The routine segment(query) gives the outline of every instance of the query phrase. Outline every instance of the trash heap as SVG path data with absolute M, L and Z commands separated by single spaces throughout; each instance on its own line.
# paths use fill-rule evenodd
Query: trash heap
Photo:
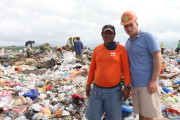
M 162 114 L 163 116 L 168 119 L 175 120 L 179 120 L 180 118 L 180 55 L 176 55 L 176 53 L 167 51 L 163 57 L 162 69 L 159 77 L 160 81 L 159 81 L 161 97 L 161 102 L 162 108 L 161 106 Z M 122 111 L 122 115 L 124 119 L 125 120 L 138 120 L 138 117 L 135 113 L 134 115 L 132 104 L 132 100 L 130 97 L 129 99 L 123 102 Z M 163 120 L 163 118 L 161 119 Z
M 41 120 L 39 119 L 47 120 L 76 120 L 85 119 L 84 116 L 86 106 L 85 87 L 86 79 L 88 71 L 88 66 L 84 65 L 82 66 L 75 57 L 74 53 L 68 52 L 64 54 L 64 58 L 58 58 L 54 55 L 47 56 L 42 58 L 38 63 L 49 60 L 53 59 L 60 64 L 55 64 L 48 69 L 37 69 L 37 65 L 35 61 L 30 65 L 22 64 L 18 64 L 18 66 L 13 65 L 11 66 L 6 63 L 0 66 L 0 120 Z
M 54 53 L 50 54 L 38 54 L 33 58 L 37 59 L 30 58 L 26 59 L 21 56 L 15 59 L 3 62 L 3 64 L 0 64 L 0 120 L 63 120 L 87 120 L 84 116 L 87 105 L 87 99 L 85 95 L 86 80 L 88 75 L 88 71 L 90 62 L 90 57 L 84 56 L 84 60 L 87 65 L 81 65 L 79 60 L 75 59 L 75 53 L 71 52 L 64 51 L 63 56 L 58 56 Z M 162 98 L 162 112 L 164 117 L 172 119 L 180 119 L 180 70 L 179 59 L 176 57 L 166 55 L 166 57 L 163 61 L 162 70 L 160 76 L 160 83 Z M 122 113 L 124 120 L 138 120 L 138 116 L 133 113 L 132 101 L 130 97 L 129 99 L 123 102 Z
M 165 60 L 164 58 L 163 61 L 162 68 L 160 76 L 160 81 L 159 83 L 162 89 L 161 91 L 162 99 L 162 112 L 164 117 L 171 119 L 180 119 L 180 64 L 179 62 L 180 60 L 178 55 L 174 56 L 169 56 L 171 57 L 166 56 Z

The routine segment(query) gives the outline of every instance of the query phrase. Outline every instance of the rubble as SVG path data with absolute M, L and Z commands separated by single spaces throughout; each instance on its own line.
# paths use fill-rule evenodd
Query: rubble
M 76 59 L 74 54 L 70 52 L 69 54 L 68 51 L 65 55 L 67 54 L 66 62 L 63 63 L 63 58 L 59 58 L 55 55 L 49 56 L 41 56 L 42 60 L 37 60 L 30 58 L 22 60 L 23 62 L 19 61 L 15 61 L 12 66 L 8 65 L 1 65 L 0 70 L 1 70 L 0 75 L 0 83 L 1 87 L 0 94 L 0 100 L 1 98 L 0 105 L 1 110 L 0 119 L 30 119 L 34 120 L 39 119 L 57 119 L 59 118 L 68 120 L 77 119 L 82 119 L 84 114 L 86 105 L 85 102 L 85 96 L 84 87 L 86 80 L 88 67 L 85 67 L 78 63 Z M 48 68 L 47 65 L 41 69 L 38 69 L 36 62 L 37 63 L 38 63 L 54 59 L 56 63 Z M 19 62 L 20 64 L 16 64 Z
M 22 55 L 18 56 L 14 55 L 15 59 L 11 60 L 11 58 L 7 59 L 1 60 L 0 69 L 0 119 L 9 120 L 37 120 L 41 119 L 46 120 L 86 120 L 84 116 L 87 103 L 87 99 L 85 95 L 85 91 L 86 81 L 88 75 L 88 71 L 90 62 L 89 53 L 85 53 L 89 55 L 84 57 L 87 65 L 81 65 L 79 60 L 75 59 L 75 53 L 70 51 L 63 51 L 63 56 L 58 56 L 54 51 L 50 54 L 37 54 L 32 58 L 26 58 Z M 160 76 L 160 83 L 162 98 L 162 112 L 164 117 L 171 119 L 180 119 L 180 73 L 179 56 L 173 56 L 165 53 L 163 61 L 164 61 L 162 70 Z M 122 108 L 123 112 L 123 116 L 125 120 L 131 119 L 134 120 L 138 120 L 138 116 L 133 113 L 131 98 L 124 102 Z
M 180 56 L 178 55 L 177 55 L 171 51 L 171 53 L 170 54 L 166 52 L 164 56 L 162 68 L 160 76 L 160 82 L 159 82 L 162 89 L 161 91 L 162 107 L 162 112 L 164 117 L 171 119 L 180 119 L 180 81 L 180 64 L 178 61 L 180 60 Z

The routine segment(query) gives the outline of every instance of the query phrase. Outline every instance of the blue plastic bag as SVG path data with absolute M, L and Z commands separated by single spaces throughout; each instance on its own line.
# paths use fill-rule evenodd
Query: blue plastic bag
M 122 110 L 122 117 L 126 117 L 130 115 L 133 111 L 133 109 L 128 107 L 124 105 L 123 104 L 121 108 Z
M 37 91 L 39 90 L 33 89 L 29 89 L 31 90 L 27 93 L 24 93 L 23 95 L 24 97 L 28 97 L 32 99 L 32 100 L 36 100 L 36 98 L 39 97 L 37 96 L 41 94 Z

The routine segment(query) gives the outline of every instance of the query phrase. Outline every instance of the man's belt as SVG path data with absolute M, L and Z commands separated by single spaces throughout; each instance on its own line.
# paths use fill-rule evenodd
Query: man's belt
M 106 89 L 110 89 L 114 88 L 118 86 L 120 86 L 120 84 L 114 85 L 116 86 L 109 87 L 105 87 L 99 86 L 94 83 L 94 85 L 100 88 Z

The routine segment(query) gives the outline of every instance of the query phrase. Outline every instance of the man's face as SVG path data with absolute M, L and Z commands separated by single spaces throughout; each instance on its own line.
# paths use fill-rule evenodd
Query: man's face
M 115 37 L 114 33 L 109 30 L 106 31 L 102 33 L 104 34 L 102 36 L 105 44 L 108 44 L 113 42 L 114 41 L 114 37 Z
M 138 35 L 138 23 L 136 22 L 131 23 L 126 25 L 124 25 L 124 29 L 129 36 L 133 38 L 136 37 L 137 33 Z

